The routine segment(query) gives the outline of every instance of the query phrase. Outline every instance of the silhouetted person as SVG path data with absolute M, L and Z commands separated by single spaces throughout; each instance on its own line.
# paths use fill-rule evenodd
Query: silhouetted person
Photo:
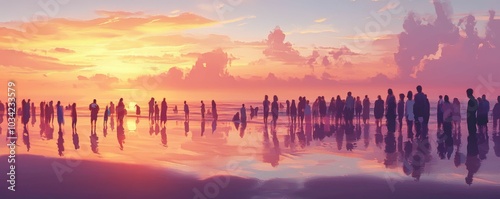
M 381 119 L 383 118 L 384 112 L 384 99 L 383 101 L 380 95 L 378 95 L 376 102 L 375 100 L 374 109 L 374 113 L 376 125 L 377 127 L 381 127 Z
M 331 123 L 334 123 L 335 119 L 336 107 L 335 99 L 336 98 L 332 97 L 330 103 L 328 107 L 328 114 L 330 115 L 330 119 Z
M 473 95 L 473 89 L 468 88 L 466 92 L 467 96 L 469 99 L 467 107 L 467 123 L 469 134 L 470 135 L 474 135 L 477 133 L 477 129 L 476 125 L 477 123 L 477 118 L 476 114 L 478 107 L 478 103 L 474 96 Z
M 201 107 L 200 108 L 202 120 L 206 119 L 205 118 L 205 105 L 203 101 L 201 101 Z M 253 117 L 253 115 L 251 112 L 251 117 Z M 253 113 L 253 110 L 252 111 Z
M 344 112 L 344 116 L 346 124 L 346 125 L 353 126 L 354 107 L 355 101 L 353 97 L 351 92 L 348 92 L 347 95 L 345 102 Z
M 118 123 L 123 125 L 124 119 L 124 117 L 126 113 L 125 105 L 123 101 L 123 98 L 120 98 L 120 99 L 117 106 L 116 107 L 117 117 Z
M 45 123 L 48 124 L 50 123 L 50 114 L 51 116 L 50 111 L 50 109 L 49 104 L 45 104 L 45 114 L 44 118 L 45 116 L 44 120 L 45 118 Z
M 149 120 L 154 122 L 155 118 L 154 117 L 155 105 L 155 101 L 153 97 L 152 97 L 149 102 L 148 104 L 149 106 Z
M 488 118 L 490 108 L 490 104 L 485 95 L 482 95 L 481 101 L 478 105 L 477 115 L 478 125 L 480 128 L 485 129 L 487 128 Z
M 363 108 L 362 103 L 359 96 L 356 99 L 355 107 L 356 117 L 357 123 L 360 124 L 361 120 L 361 115 Z
M 286 100 L 286 116 L 289 117 L 290 115 L 290 101 L 288 100 Z
M 493 130 L 496 131 L 498 126 L 498 131 L 500 132 L 500 100 L 500 96 L 497 97 L 497 102 L 494 106 L 492 113 L 493 123 Z
M 425 101 L 424 118 L 423 127 L 423 131 L 425 134 L 425 136 L 428 136 L 428 125 L 430 118 L 430 102 L 428 97 L 425 93 Z
M 397 108 L 396 99 L 393 93 L 392 89 L 388 89 L 388 95 L 386 101 L 386 111 L 387 127 L 389 132 L 395 132 L 396 130 L 396 114 Z
M 163 100 L 161 104 L 161 123 L 164 124 L 167 122 L 167 114 L 168 106 L 165 98 L 163 98 Z
M 108 106 L 106 106 L 105 109 L 103 116 L 104 120 L 103 122 L 103 126 L 107 126 L 108 118 L 110 114 L 110 110 Z
M 64 123 L 64 111 L 63 107 L 60 102 L 59 100 L 56 105 L 57 113 L 57 118 L 60 131 L 61 129 L 61 125 L 65 124 Z
M 326 117 L 327 113 L 327 106 L 324 96 L 321 96 L 319 99 L 319 107 L 320 123 L 323 124 L 324 122 L 324 118 Z
M 303 124 L 304 118 L 305 100 L 305 97 L 299 97 L 298 102 L 297 109 L 298 107 L 297 111 L 300 121 L 300 126 L 304 125 Z
M 273 120 L 274 125 L 278 124 L 277 123 L 278 115 L 279 115 L 278 98 L 275 94 L 273 97 L 273 101 L 271 105 L 271 109 Z
M 291 122 L 296 124 L 297 120 L 297 109 L 296 105 L 295 100 L 292 100 L 290 110 Z
M 265 95 L 265 98 L 263 102 L 264 119 L 264 123 L 267 123 L 268 121 L 269 111 L 270 111 L 269 109 L 270 103 L 268 99 L 268 97 L 269 96 Z
M 109 110 L 109 116 L 115 115 L 115 105 L 111 100 L 109 107 L 110 107 Z
M 342 122 L 342 117 L 344 113 L 344 104 L 339 95 L 337 95 L 336 102 L 336 109 L 337 107 L 335 123 L 336 123 L 336 128 L 339 128 L 339 124 L 340 126 Z
M 415 103 L 413 109 L 413 110 L 415 117 L 415 119 L 416 137 L 420 137 L 421 134 L 423 134 L 425 138 L 426 136 L 424 132 L 424 119 L 426 107 L 426 100 L 427 100 L 425 95 L 422 91 L 422 87 L 420 85 L 416 87 L 417 91 L 417 95 L 416 93 L 414 97 L 415 99 Z
M 397 106 L 397 111 L 399 126 L 399 132 L 403 131 L 402 130 L 403 123 L 403 119 L 405 115 L 405 104 L 404 100 L 405 96 L 402 92 L 400 95 L 399 93 L 399 100 Z
M 45 102 L 43 101 L 41 102 L 40 103 L 40 115 L 41 119 L 43 117 L 44 119 L 45 115 Z M 39 121 L 42 123 L 45 121 Z
M 440 130 L 443 123 L 443 114 L 442 105 L 444 101 L 443 100 L 443 96 L 441 95 L 439 95 L 439 99 L 437 105 L 437 120 L 438 130 Z
M 461 106 L 459 101 L 458 98 L 454 98 L 453 103 L 453 119 L 454 127 L 455 131 L 457 131 L 461 129 L 460 125 L 461 121 Z
M 217 120 L 218 119 L 218 115 L 217 110 L 216 103 L 213 99 L 212 102 L 212 106 L 211 104 L 212 114 L 213 120 Z
M 71 111 L 72 125 L 72 132 L 75 133 L 76 131 L 77 118 L 76 103 L 73 103 L 71 107 Z
M 160 120 L 160 109 L 158 104 L 155 100 L 154 105 L 154 110 L 153 123 L 158 123 Z
M 240 122 L 240 113 L 238 112 L 236 112 L 232 119 L 233 122 Z
M 141 110 L 139 105 L 137 104 L 135 105 L 136 111 L 136 116 L 140 116 L 141 114 Z
M 442 106 L 441 108 L 443 112 L 443 128 L 444 134 L 446 137 L 447 138 L 451 138 L 452 136 L 452 131 L 453 113 L 453 105 L 450 103 L 448 95 L 445 95 L 444 100 L 444 102 L 440 105 Z
M 368 95 L 365 95 L 365 98 L 363 100 L 363 123 L 365 124 L 369 123 L 370 113 L 370 108 L 371 104 L 369 100 Z
M 415 101 L 413 99 L 413 93 L 412 91 L 408 91 L 407 96 L 408 100 L 406 101 L 405 110 L 406 120 L 407 124 L 407 128 L 408 138 L 413 138 L 413 125 L 415 120 L 414 111 L 413 113 Z
M 189 107 L 187 103 L 186 102 L 185 100 L 184 103 L 184 109 L 185 117 L 185 121 L 189 121 Z
M 99 107 L 96 102 L 96 99 L 95 99 L 92 101 L 94 102 L 89 105 L 89 109 L 91 112 L 91 133 L 94 132 L 95 134 L 96 130 L 96 123 L 98 115 L 99 109 Z
M 241 122 L 244 123 L 246 123 L 247 119 L 245 104 L 242 104 L 242 107 L 240 109 Z
M 19 111 L 22 118 L 22 122 L 24 129 L 27 129 L 27 125 L 29 122 L 30 115 L 29 108 L 30 105 L 23 99 L 21 103 L 21 111 Z
M 31 112 L 31 117 L 32 125 L 33 127 L 36 121 L 36 108 L 34 102 L 32 102 L 31 105 L 31 110 L 30 108 Z M 1 101 L 0 103 L 1 105 Z M 1 121 L 1 117 L 0 119 Z
M 174 114 L 177 114 L 178 113 L 178 109 L 176 104 L 173 109 Z
M 4 123 L 3 122 L 3 120 L 5 112 L 5 107 L 3 103 L 2 103 L 0 99 L 0 124 Z

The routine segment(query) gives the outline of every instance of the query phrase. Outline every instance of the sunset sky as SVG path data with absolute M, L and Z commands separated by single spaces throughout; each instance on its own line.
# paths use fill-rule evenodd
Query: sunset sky
M 482 94 L 500 94 L 500 17 L 494 15 L 500 11 L 500 5 L 497 0 L 405 1 L 371 0 L 338 0 L 298 1 L 278 0 L 268 1 L 248 0 L 129 1 L 125 0 L 93 1 L 55 0 L 39 1 L 19 0 L 3 4 L 0 16 L 0 52 L 1 88 L 6 89 L 7 80 L 17 81 L 19 95 L 39 99 L 59 97 L 66 99 L 99 97 L 105 99 L 121 96 L 138 101 L 147 99 L 152 95 L 162 95 L 174 100 L 189 98 L 200 99 L 202 95 L 211 98 L 244 99 L 274 93 L 293 98 L 302 94 L 344 95 L 347 90 L 353 90 L 355 95 L 384 94 L 387 87 L 395 88 L 397 93 L 412 90 L 420 83 L 431 94 L 446 94 L 463 96 L 465 88 L 472 87 Z

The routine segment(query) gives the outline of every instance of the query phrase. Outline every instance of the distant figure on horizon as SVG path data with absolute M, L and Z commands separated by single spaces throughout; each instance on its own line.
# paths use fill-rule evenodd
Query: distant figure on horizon
M 454 98 L 453 101 L 453 126 L 455 127 L 453 127 L 455 131 L 460 131 L 461 127 L 460 128 L 461 118 L 461 105 L 458 99 L 459 98 Z
M 400 93 L 399 96 L 399 100 L 397 106 L 397 111 L 399 126 L 399 132 L 403 131 L 402 130 L 403 123 L 403 119 L 405 115 L 405 104 L 404 100 L 405 96 L 403 93 Z
M 380 95 L 378 95 L 377 98 L 376 102 L 375 100 L 374 110 L 375 122 L 377 127 L 381 127 L 382 123 L 381 119 L 383 118 L 384 112 L 384 99 L 383 101 Z
M 487 130 L 488 119 L 490 107 L 490 103 L 489 102 L 486 98 L 486 95 L 482 95 L 482 97 L 480 102 L 478 105 L 477 117 L 478 123 L 478 127 L 482 129 Z
M 177 114 L 178 113 L 178 109 L 176 104 L 173 109 L 174 114 Z
M 246 112 L 245 104 L 242 104 L 242 107 L 240 109 L 240 117 L 241 123 L 246 123 L 247 119 Z
M 166 98 L 163 98 L 163 100 L 161 104 L 161 118 L 160 116 L 161 122 L 159 123 L 165 125 L 167 121 L 167 114 L 168 106 L 166 100 Z
M 200 108 L 202 120 L 206 119 L 205 118 L 205 105 L 202 99 L 201 103 L 201 107 Z
M 213 99 L 211 103 L 212 104 L 211 106 L 212 112 L 212 116 L 214 121 L 215 119 L 215 122 L 218 118 L 218 115 L 217 110 L 216 103 Z
M 108 118 L 109 114 L 110 116 L 110 109 L 107 105 L 105 108 L 105 110 L 103 116 L 104 121 L 103 122 L 103 126 L 105 127 L 107 126 Z
M 36 108 L 34 102 L 31 103 L 31 107 L 30 111 L 31 109 L 31 115 L 32 125 L 33 127 L 36 121 Z M 1 105 L 1 101 L 0 103 Z
M 60 102 L 59 100 L 56 105 L 57 113 L 57 117 L 59 128 L 60 131 L 61 129 L 61 125 L 64 124 L 64 111 L 63 107 Z
M 306 100 L 305 101 L 305 96 L 303 97 L 299 96 L 297 108 L 298 108 L 297 111 L 300 121 L 300 125 L 302 128 L 303 124 L 305 115 L 304 112 L 305 108 L 305 104 Z
M 158 104 L 156 100 L 154 103 L 153 110 L 154 110 L 153 121 L 152 123 L 159 123 L 160 121 L 160 109 Z
M 77 129 L 76 128 L 77 122 L 77 118 L 76 103 L 73 103 L 71 107 L 71 111 L 72 125 L 72 132 L 75 133 Z
M 275 94 L 273 97 L 273 101 L 271 105 L 272 119 L 275 126 L 276 126 L 278 118 L 279 112 L 278 102 L 278 98 Z
M 186 101 L 184 101 L 184 109 L 185 117 L 185 121 L 189 121 L 189 107 Z
M 406 103 L 405 109 L 407 126 L 408 138 L 413 138 L 413 126 L 415 118 L 414 113 L 414 106 L 415 102 L 413 99 L 413 93 L 412 91 L 408 91 L 407 96 L 408 99 Z
M 141 114 L 141 110 L 139 105 L 137 104 L 135 105 L 136 111 L 136 116 L 140 116 Z
M 149 102 L 148 101 L 149 109 L 149 115 L 148 117 L 151 122 L 152 120 L 154 124 L 155 116 L 154 118 L 155 106 L 155 101 L 153 97 L 152 96 Z
M 498 131 L 500 132 L 500 100 L 500 96 L 497 97 L 497 102 L 494 106 L 492 113 L 493 123 L 493 131 L 499 130 Z M 499 127 L 498 129 L 496 128 Z
M 359 96 L 357 96 L 356 99 L 355 105 L 355 109 L 357 124 L 360 124 L 361 122 L 361 115 L 363 108 L 362 103 Z
M 291 104 L 290 111 L 291 120 L 292 124 L 296 124 L 297 122 L 297 107 L 295 101 L 296 100 L 292 100 Z
M 442 106 L 444 102 L 443 100 L 443 96 L 441 95 L 439 95 L 439 99 L 437 105 L 437 120 L 438 130 L 440 130 L 443 123 L 443 113 L 444 113 L 442 109 Z
M 476 99 L 473 95 L 473 89 L 470 88 L 466 90 L 467 97 L 469 98 L 469 99 L 467 107 L 467 124 L 468 128 L 469 136 L 471 135 L 475 136 L 477 132 L 477 128 L 476 126 L 477 122 L 477 118 L 476 114 L 478 107 L 478 103 Z
M 370 108 L 371 104 L 369 100 L 368 95 L 365 95 L 365 97 L 363 101 L 363 123 L 365 124 L 369 123 L 370 113 Z
M 426 106 L 427 100 L 425 95 L 422 91 L 422 88 L 419 84 L 416 88 L 417 92 L 414 97 L 415 103 L 413 108 L 414 116 L 415 114 L 415 119 L 416 137 L 420 137 L 421 135 L 425 138 L 427 136 L 424 130 L 425 129 L 424 124 L 424 118 L 426 114 Z
M 264 123 L 267 124 L 268 120 L 269 110 L 270 103 L 268 99 L 268 95 L 265 95 L 265 98 L 263 102 L 264 119 Z
M 255 115 L 255 110 L 251 104 L 250 106 L 250 119 L 252 120 Z
M 99 109 L 99 107 L 96 102 L 96 99 L 95 99 L 92 101 L 94 102 L 89 105 L 89 109 L 91 112 L 91 133 L 94 132 L 95 134 L 96 130 L 96 123 L 98 115 Z

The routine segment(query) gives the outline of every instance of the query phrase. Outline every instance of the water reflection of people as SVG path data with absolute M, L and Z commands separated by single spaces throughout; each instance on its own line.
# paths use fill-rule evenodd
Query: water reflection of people
M 28 153 L 29 152 L 31 147 L 30 142 L 30 137 L 29 133 L 27 129 L 24 129 L 23 132 L 23 141 L 27 148 Z M 34 116 L 33 118 L 35 118 Z
M 493 138 L 492 139 L 494 143 L 494 151 L 496 156 L 499 157 L 500 157 L 500 132 L 497 132 L 493 134 Z
M 80 148 L 79 141 L 79 136 L 77 132 L 75 131 L 73 131 L 72 135 L 72 139 L 74 146 L 76 150 Z
M 123 144 L 125 143 L 125 131 L 123 125 L 124 124 L 119 125 L 117 127 L 117 138 L 119 145 L 120 150 L 123 150 L 124 148 Z
M 412 167 L 412 177 L 416 180 L 414 181 L 419 181 L 422 173 L 423 173 L 425 165 L 430 159 L 430 152 L 431 146 L 429 141 L 427 137 L 422 139 L 418 139 L 416 142 L 417 147 L 413 154 L 412 159 L 411 157 L 410 163 Z
M 201 126 L 201 136 L 203 136 L 205 131 L 205 121 L 206 120 L 202 119 Z
M 465 180 L 468 185 L 471 185 L 473 181 L 473 176 L 479 169 L 481 165 L 481 162 L 478 156 L 479 152 L 477 135 L 473 134 L 472 134 L 468 136 L 467 152 L 467 156 L 465 164 L 468 172 L 466 177 Z
M 368 123 L 363 125 L 364 126 L 363 131 L 363 135 L 364 145 L 365 149 L 368 148 L 370 141 L 370 136 L 369 132 L 370 126 Z
M 248 123 L 244 122 L 242 123 L 241 124 L 240 133 L 240 137 L 243 138 L 244 136 L 247 125 L 247 124 Z
M 384 140 L 385 144 L 385 148 L 384 152 L 386 153 L 386 157 L 384 161 L 384 165 L 388 168 L 395 166 L 397 161 L 396 144 L 396 140 L 395 133 L 389 131 Z
M 58 134 L 57 147 L 58 145 L 58 152 L 59 156 L 63 156 L 63 153 L 65 149 L 64 146 L 64 142 L 63 133 L 61 129 L 59 129 Z
M 185 136 L 187 136 L 189 131 L 189 121 L 185 121 L 184 124 Z
M 265 130 L 264 137 L 264 143 L 263 161 L 266 163 L 270 163 L 272 167 L 275 167 L 279 165 L 279 160 L 280 152 L 279 141 L 277 137 L 276 132 L 273 132 L 272 135 L 273 147 L 271 147 L 271 143 L 269 141 L 269 134 Z
M 212 129 L 212 134 L 216 131 L 217 127 L 217 121 L 214 117 L 214 120 L 213 120 L 211 125 Z
M 489 150 L 489 140 L 488 129 L 486 128 L 479 128 L 478 131 L 479 132 L 477 135 L 478 139 L 479 157 L 481 160 L 485 160 L 487 158 L 486 155 L 488 154 Z
M 93 152 L 94 153 L 99 153 L 98 150 L 98 139 L 99 139 L 96 132 L 90 133 L 92 134 L 88 137 L 90 138 L 91 149 Z
M 161 130 L 161 142 L 164 147 L 167 147 L 167 139 L 166 128 L 164 125 Z

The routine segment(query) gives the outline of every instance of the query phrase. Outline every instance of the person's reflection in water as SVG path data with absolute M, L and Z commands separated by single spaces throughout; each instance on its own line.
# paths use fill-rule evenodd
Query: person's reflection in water
M 344 137 L 345 131 L 344 126 L 339 126 L 339 128 L 337 130 L 336 139 L 337 145 L 337 149 L 340 151 L 342 148 Z
M 78 131 L 73 131 L 72 134 L 72 139 L 74 146 L 76 150 L 79 149 L 80 149 L 79 140 L 79 136 L 77 132 Z
M 167 139 L 166 128 L 164 125 L 161 130 L 161 140 L 162 146 L 167 147 L 168 147 L 167 143 Z
M 205 119 L 202 119 L 201 126 L 201 136 L 203 137 L 204 136 L 205 128 Z
M 111 115 L 110 122 L 110 126 L 112 131 L 114 131 L 115 125 L 114 119 L 114 115 Z
M 64 155 L 63 152 L 65 151 L 64 146 L 64 142 L 63 133 L 61 129 L 59 129 L 58 134 L 57 147 L 58 145 L 58 152 L 59 156 L 63 156 Z
M 494 144 L 494 151 L 496 156 L 499 157 L 500 157 L 500 132 L 495 132 L 497 133 L 493 133 L 493 139 L 492 137 Z
M 154 123 L 149 123 L 149 134 L 152 136 L 154 132 Z
M 117 128 L 117 138 L 119 145 L 120 150 L 123 150 L 124 148 L 123 144 L 125 144 L 125 131 L 123 125 L 118 125 Z
M 53 124 L 47 123 L 46 124 L 45 128 L 46 130 L 46 136 L 47 140 L 51 140 L 55 137 L 53 135 L 54 133 L 54 129 Z
M 106 137 L 107 137 L 108 131 L 107 133 L 108 128 L 107 125 L 103 127 L 103 136 Z
M 415 178 L 415 181 L 419 181 L 422 174 L 423 173 L 426 162 L 430 161 L 431 155 L 430 157 L 430 152 L 431 146 L 429 141 L 427 137 L 422 139 L 418 139 L 416 143 L 417 143 L 417 147 L 410 161 L 412 166 L 413 171 L 412 173 L 412 177 Z
M 266 126 L 266 131 L 264 132 L 264 136 L 263 151 L 264 149 L 263 155 L 263 159 L 264 163 L 270 163 L 272 167 L 274 167 L 278 166 L 279 162 L 280 149 L 279 148 L 279 142 L 275 132 L 272 133 L 273 148 L 271 145 L 269 138 L 269 135 L 267 131 L 267 127 Z
M 188 136 L 189 128 L 189 121 L 185 121 L 184 124 L 185 136 L 187 137 Z
M 28 153 L 29 152 L 31 147 L 30 142 L 30 137 L 29 133 L 27 129 L 24 129 L 23 132 L 23 141 L 27 148 Z M 0 129 L 1 131 L 1 127 Z
M 489 140 L 488 129 L 486 128 L 479 128 L 478 131 L 478 139 L 479 157 L 482 161 L 483 160 L 487 159 L 486 155 L 488 154 L 489 150 Z
M 453 137 L 454 143 L 456 146 L 456 152 L 454 158 L 454 163 L 456 167 L 458 167 L 463 163 L 465 162 L 465 154 L 464 154 L 460 152 L 461 140 L 461 134 L 460 129 L 458 132 L 454 133 Z
M 356 140 L 356 134 L 354 133 L 354 129 L 349 126 L 348 125 L 345 129 L 346 139 L 346 150 L 351 151 L 355 148 L 357 147 Z
M 158 123 L 155 123 L 155 135 L 158 135 L 160 132 L 160 123 L 156 122 Z
M 89 136 L 90 140 L 90 143 L 92 152 L 97 154 L 99 153 L 98 146 L 98 139 L 99 139 L 96 132 L 91 132 L 91 135 Z
M 243 138 L 244 136 L 247 125 L 246 121 L 245 123 L 244 121 L 241 125 L 240 132 L 240 137 Z
M 382 127 L 381 126 L 377 126 L 376 128 L 375 139 L 376 146 L 381 149 L 382 148 L 383 136 L 381 131 Z
M 300 130 L 297 134 L 298 140 L 299 138 L 299 143 L 301 148 L 305 148 L 306 144 L 306 141 L 304 131 L 303 125 L 300 125 Z
M 395 133 L 389 131 L 384 140 L 385 144 L 385 148 L 384 152 L 386 153 L 386 157 L 384 161 L 384 164 L 386 168 L 390 168 L 394 166 L 397 161 L 396 144 L 396 140 Z
M 469 185 L 471 185 L 473 181 L 473 176 L 479 169 L 481 165 L 481 161 L 478 157 L 479 152 L 478 143 L 478 139 L 476 134 L 470 134 L 468 137 L 467 152 L 467 156 L 465 164 L 468 172 L 466 177 L 465 178 L 465 182 Z
M 370 141 L 370 133 L 369 135 L 370 125 L 368 124 L 364 124 L 363 131 L 363 135 L 364 145 L 365 149 L 367 149 L 369 145 Z
M 211 125 L 212 129 L 212 134 L 216 131 L 217 127 L 217 121 L 214 117 L 214 120 L 213 120 Z

